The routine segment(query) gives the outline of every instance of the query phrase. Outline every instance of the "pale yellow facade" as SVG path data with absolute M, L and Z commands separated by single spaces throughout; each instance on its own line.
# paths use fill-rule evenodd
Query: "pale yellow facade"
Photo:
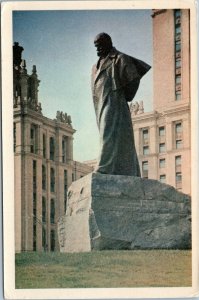
M 153 22 L 153 88 L 154 92 L 153 99 L 153 112 L 137 114 L 132 110 L 132 118 L 133 122 L 136 147 L 140 164 L 141 172 L 143 177 L 159 180 L 173 186 L 184 193 L 191 194 L 191 163 L 190 150 L 191 138 L 190 101 L 190 61 L 189 10 L 163 10 L 153 10 L 152 18 Z
M 71 119 L 66 113 L 58 112 L 54 120 L 42 116 L 41 105 L 38 101 L 38 88 L 39 82 L 36 72 L 36 67 L 33 67 L 33 74 L 28 76 L 24 61 L 18 61 L 14 66 L 14 138 L 15 205 L 15 252 L 28 251 L 55 251 L 59 249 L 57 234 L 57 223 L 60 217 L 65 214 L 67 202 L 67 191 L 72 182 L 93 171 L 91 166 L 77 162 L 73 160 L 73 135 L 75 131 L 72 126 Z

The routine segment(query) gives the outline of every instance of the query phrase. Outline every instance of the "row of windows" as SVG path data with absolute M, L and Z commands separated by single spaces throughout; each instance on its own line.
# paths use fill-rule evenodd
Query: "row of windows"
M 47 239 L 46 231 L 46 228 L 43 227 L 42 230 L 42 247 L 45 252 L 48 248 Z M 53 229 L 51 229 L 50 234 L 50 251 L 55 251 L 55 230 Z
M 38 153 L 38 126 L 34 124 L 32 124 L 30 130 L 30 152 L 36 154 Z M 67 161 L 67 147 L 68 137 L 64 136 L 63 135 L 62 142 L 62 162 L 66 163 Z M 49 156 L 50 160 L 55 160 L 55 141 L 54 137 L 50 137 L 49 142 Z M 47 135 L 43 134 L 43 141 L 42 139 L 43 145 L 43 157 L 46 158 L 46 136 Z M 14 152 L 16 152 L 16 123 L 14 123 L 13 126 L 14 147 Z
M 68 153 L 69 149 L 68 148 L 68 137 L 64 136 L 62 138 L 62 161 L 63 163 L 67 163 Z M 49 146 L 50 156 L 49 154 L 50 160 L 55 160 L 55 141 L 54 137 L 50 137 Z M 46 137 L 44 133 L 43 136 L 43 157 L 46 158 Z
M 181 166 L 182 162 L 181 161 L 181 155 L 177 155 L 179 156 L 175 156 L 175 166 Z M 166 160 L 165 158 L 161 158 L 160 160 L 159 158 L 159 168 L 165 168 L 166 164 Z M 148 161 L 143 161 L 142 164 L 142 171 L 147 171 L 149 170 L 149 166 Z
M 182 174 L 181 172 L 177 172 L 175 173 L 176 179 L 176 186 L 177 188 L 181 188 L 182 178 Z M 166 174 L 161 174 L 159 177 L 159 181 L 163 183 L 167 183 L 166 180 Z M 143 178 L 147 178 L 148 180 L 148 176 L 143 176 Z
M 181 168 L 182 160 L 181 162 L 181 157 L 180 155 L 175 157 L 175 173 L 176 179 L 175 177 L 176 183 L 176 188 L 180 189 L 181 188 L 182 178 Z M 142 174 L 143 178 L 148 178 L 148 175 L 149 165 L 148 161 L 143 161 L 142 164 Z M 160 160 L 159 158 L 159 167 L 160 169 L 165 168 L 166 164 L 166 160 L 165 158 L 161 158 Z M 162 183 L 166 183 L 166 174 L 160 174 L 159 179 Z
M 36 179 L 37 169 L 37 164 L 36 160 L 33 160 L 33 251 L 37 251 L 37 224 L 41 224 L 39 225 L 42 226 L 42 246 L 45 250 L 47 249 L 46 236 L 46 229 L 45 229 L 43 224 L 45 224 L 47 219 L 47 207 L 46 198 L 42 196 L 42 220 L 40 220 L 37 216 L 37 206 L 36 187 L 36 183 L 37 177 Z M 51 224 L 55 224 L 55 213 L 56 209 L 55 204 L 55 199 L 51 199 L 50 204 L 50 222 Z M 50 247 L 51 251 L 55 251 L 55 231 L 51 229 L 51 245 Z M 43 172 L 43 167 L 42 170 Z
M 182 147 L 182 122 L 175 122 L 174 125 L 175 143 L 174 147 L 176 148 L 174 149 L 181 149 Z M 149 140 L 149 129 L 145 128 L 143 129 L 142 130 L 142 137 L 143 151 L 143 155 L 148 155 L 150 151 L 149 150 L 149 144 L 148 146 Z M 166 132 L 165 126 L 160 126 L 158 129 L 159 136 L 161 141 L 163 140 L 161 139 L 165 136 Z M 159 153 L 165 153 L 166 151 L 166 143 L 164 142 L 160 142 L 159 145 L 159 150 L 158 148 Z
M 46 223 L 47 217 L 47 206 L 46 199 L 43 195 L 42 200 L 42 223 Z M 55 223 L 55 199 L 51 199 L 50 204 L 50 223 L 53 224 Z
M 55 191 L 55 170 L 54 168 L 50 168 L 50 191 L 54 193 Z M 42 189 L 45 190 L 46 190 L 47 177 L 46 176 L 46 168 L 43 164 L 42 166 Z
M 177 139 L 175 142 L 175 149 L 182 149 L 183 144 L 182 139 Z M 165 153 L 166 151 L 166 143 L 160 143 L 159 146 L 159 150 L 158 148 L 159 153 Z M 149 155 L 150 153 L 149 146 L 143 146 L 143 155 Z
M 38 126 L 33 124 L 32 123 L 30 130 L 30 152 L 36 154 L 38 153 Z M 69 155 L 69 149 L 68 145 L 69 143 L 69 139 L 67 136 L 63 136 L 62 139 L 62 162 L 65 163 L 66 163 Z M 55 159 L 55 139 L 54 137 L 50 137 L 49 142 L 49 159 L 54 161 Z M 47 143 L 46 136 L 44 133 L 43 135 L 42 141 L 43 145 L 43 157 L 45 158 L 47 157 L 46 144 Z M 16 148 L 16 126 L 14 122 L 14 152 Z
M 175 37 L 174 36 L 175 42 L 175 100 L 180 100 L 181 98 L 181 10 L 177 9 L 178 10 L 174 10 L 174 15 Z
M 182 131 L 182 122 L 178 121 L 179 122 L 174 122 L 174 130 L 176 134 L 181 133 Z M 147 140 L 149 139 L 149 130 L 148 128 L 143 128 L 142 131 L 143 142 L 145 140 Z M 160 126 L 158 129 L 158 133 L 160 137 L 163 136 L 165 136 L 166 131 L 165 126 Z
M 177 172 L 175 173 L 176 183 L 176 187 L 179 187 L 179 183 L 182 183 L 182 173 L 181 172 Z M 166 183 L 166 174 L 161 174 L 159 178 L 160 182 L 165 183 Z
M 55 170 L 52 166 L 50 169 L 50 191 L 54 193 L 55 191 Z M 47 184 L 46 167 L 43 164 L 42 167 L 42 189 L 45 190 L 46 190 Z M 67 197 L 68 178 L 68 175 L 67 170 L 64 170 L 64 197 L 65 201 Z M 74 173 L 72 173 L 72 181 L 74 181 Z

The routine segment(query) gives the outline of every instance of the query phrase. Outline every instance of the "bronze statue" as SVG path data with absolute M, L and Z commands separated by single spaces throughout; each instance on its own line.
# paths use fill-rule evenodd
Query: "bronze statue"
M 92 67 L 92 89 L 95 112 L 100 135 L 100 154 L 98 164 L 95 171 L 104 174 L 124 175 L 135 176 L 140 176 L 140 170 L 136 151 L 134 143 L 134 139 L 132 123 L 129 107 L 127 102 L 131 101 L 134 97 L 139 87 L 140 80 L 145 73 L 150 69 L 149 65 L 135 58 L 129 56 L 120 52 L 113 47 L 111 37 L 105 33 L 101 33 L 96 36 L 94 42 L 99 58 L 98 63 Z

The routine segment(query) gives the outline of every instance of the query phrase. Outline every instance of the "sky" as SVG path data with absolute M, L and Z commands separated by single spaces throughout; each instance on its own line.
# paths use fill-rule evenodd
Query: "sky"
M 39 79 L 41 80 L 39 90 L 39 101 L 42 105 L 42 111 L 43 115 L 49 118 L 54 119 L 58 110 L 71 115 L 73 128 L 77 131 L 74 135 L 74 160 L 81 161 L 91 160 L 98 157 L 99 149 L 99 133 L 97 128 L 95 114 L 93 106 L 90 81 L 91 77 L 91 69 L 98 59 L 93 42 L 96 35 L 101 32 L 106 32 L 112 37 L 113 45 L 120 51 L 144 61 L 152 66 L 152 25 L 151 10 L 65 10 L 61 11 L 13 11 L 13 43 L 18 42 L 24 49 L 21 57 L 26 60 L 27 70 L 30 75 L 33 65 L 36 65 Z M 152 110 L 153 85 L 152 80 L 152 68 L 142 79 L 139 89 L 133 101 L 144 101 L 145 112 Z

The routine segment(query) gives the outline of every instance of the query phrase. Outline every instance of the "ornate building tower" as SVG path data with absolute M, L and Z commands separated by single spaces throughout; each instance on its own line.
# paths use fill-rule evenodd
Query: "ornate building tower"
M 59 247 L 57 237 L 57 222 L 60 216 L 64 216 L 67 200 L 67 190 L 72 181 L 79 178 L 92 171 L 92 168 L 77 162 L 73 162 L 73 135 L 75 131 L 72 126 L 71 117 L 65 113 L 57 111 L 56 119 L 52 120 L 42 115 L 41 103 L 38 102 L 38 94 L 39 80 L 37 74 L 36 66 L 33 66 L 31 75 L 27 74 L 26 63 L 21 57 L 23 49 L 17 42 L 13 47 L 13 95 L 14 123 L 13 127 L 14 133 L 14 150 L 15 172 L 15 243 L 16 251 L 56 251 Z
M 156 179 L 169 184 L 187 194 L 191 194 L 190 173 L 190 101 L 190 62 L 189 9 L 178 9 L 174 10 L 168 9 L 156 9 L 152 11 L 153 33 L 153 81 L 154 89 L 153 106 L 154 112 L 139 114 L 132 116 L 134 127 L 136 144 L 143 177 Z

